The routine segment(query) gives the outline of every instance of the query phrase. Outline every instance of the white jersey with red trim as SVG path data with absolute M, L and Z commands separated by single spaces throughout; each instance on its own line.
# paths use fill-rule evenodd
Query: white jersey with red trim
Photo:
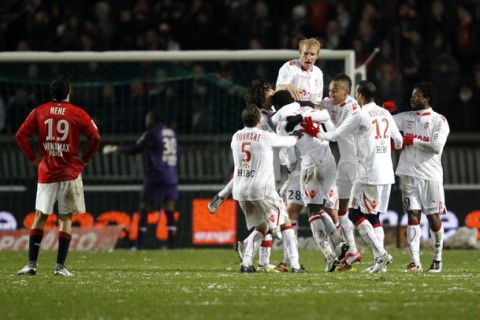
M 314 64 L 310 70 L 305 69 L 301 64 L 300 59 L 296 59 L 285 62 L 280 69 L 277 78 L 276 85 L 293 85 L 298 88 L 302 96 L 302 101 L 310 101 L 314 102 L 321 101 L 323 96 L 323 88 L 324 84 L 323 79 L 323 72 L 316 66 Z
M 339 104 L 334 104 L 331 98 L 327 97 L 321 102 L 320 106 L 328 110 L 332 121 L 337 128 L 358 108 L 360 108 L 356 100 L 352 97 L 348 96 L 346 100 Z M 338 138 L 337 142 L 340 154 L 339 165 L 339 170 L 343 163 L 349 164 L 357 162 L 357 156 L 356 145 L 353 134 L 349 134 Z
M 402 150 L 396 172 L 397 175 L 404 175 L 427 180 L 443 181 L 443 169 L 441 163 L 441 156 L 448 136 L 450 131 L 447 119 L 442 115 L 430 108 L 424 110 L 403 112 L 393 116 L 400 131 L 404 132 L 404 136 L 411 136 L 415 137 L 413 145 L 407 146 Z
M 362 108 L 364 112 L 366 112 L 370 119 L 370 122 L 373 128 L 375 145 L 375 149 L 377 168 L 376 172 L 377 174 L 376 184 L 394 184 L 395 180 L 391 154 L 391 139 L 393 139 L 397 149 L 402 148 L 402 136 L 390 112 L 372 102 L 364 105 Z
M 285 147 L 295 145 L 297 140 L 294 136 L 283 137 L 271 132 L 267 132 L 258 128 L 250 128 L 246 127 L 238 131 L 232 137 L 231 146 L 233 158 L 235 166 L 233 177 L 233 199 L 240 201 L 250 201 L 261 200 L 273 194 L 276 194 L 273 161 L 273 147 Z
M 309 107 L 301 107 L 299 103 L 295 102 L 283 107 L 273 115 L 271 119 L 276 128 L 277 133 L 281 135 L 288 135 L 285 129 L 287 122 L 287 117 L 300 114 L 304 117 L 311 116 L 314 122 L 325 124 L 327 130 L 333 130 L 334 126 L 330 119 L 328 112 L 325 110 L 316 110 Z M 304 156 L 308 154 L 313 158 L 320 161 L 329 155 L 331 152 L 328 142 L 315 139 L 305 133 L 298 141 L 295 147 L 299 152 L 300 156 L 303 160 Z M 294 130 L 300 130 L 301 128 L 299 123 Z

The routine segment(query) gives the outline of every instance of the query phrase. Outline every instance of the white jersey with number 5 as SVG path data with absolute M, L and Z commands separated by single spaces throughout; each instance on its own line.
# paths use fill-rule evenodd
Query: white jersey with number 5
M 403 131 L 405 136 L 412 136 L 415 138 L 413 146 L 408 146 L 402 150 L 396 172 L 397 175 L 404 175 L 427 180 L 443 181 L 443 171 L 441 163 L 441 158 L 443 149 L 450 131 L 448 123 L 445 117 L 429 108 L 425 110 L 403 112 L 394 116 L 394 118 L 400 131 Z
M 273 152 L 272 147 L 286 147 L 295 145 L 297 139 L 291 136 L 287 137 L 281 137 L 274 133 L 264 131 L 258 128 L 250 128 L 246 127 L 234 133 L 231 143 L 231 147 L 235 166 L 233 182 L 233 198 L 238 201 L 247 201 L 264 200 L 268 195 L 276 194 L 273 161 Z
M 301 66 L 300 58 L 288 61 L 280 68 L 277 79 L 276 85 L 293 85 L 298 88 L 302 96 L 302 101 L 307 101 L 318 102 L 322 100 L 323 94 L 323 73 L 315 64 L 310 71 Z

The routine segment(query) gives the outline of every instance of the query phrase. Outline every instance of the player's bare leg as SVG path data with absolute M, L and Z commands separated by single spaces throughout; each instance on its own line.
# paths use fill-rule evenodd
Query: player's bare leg
M 444 230 L 439 213 L 434 213 L 436 214 L 426 215 L 429 221 L 430 231 L 432 241 L 433 253 L 433 259 L 428 271 L 431 272 L 437 273 L 441 272 L 442 268 L 442 254 L 443 248 Z
M 420 252 L 421 230 L 420 224 L 421 218 L 421 210 L 412 210 L 407 212 L 408 216 L 407 236 L 407 240 L 411 262 L 407 266 L 406 272 L 419 272 L 423 271 L 420 259 Z
M 36 273 L 37 262 L 41 243 L 43 237 L 44 231 L 44 227 L 48 217 L 48 215 L 44 214 L 40 211 L 36 210 L 34 221 L 30 230 L 29 243 L 28 260 L 28 264 L 20 270 L 18 271 L 18 275 L 35 275 Z

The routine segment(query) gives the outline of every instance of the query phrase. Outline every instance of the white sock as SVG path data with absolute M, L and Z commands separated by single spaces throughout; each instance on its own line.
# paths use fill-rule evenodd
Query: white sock
M 339 245 L 342 241 L 341 237 L 332 219 L 324 210 L 320 211 L 321 218 L 328 236 L 329 236 L 335 246 Z
M 375 233 L 377 237 L 377 238 L 382 244 L 384 247 L 384 236 L 385 238 L 384 230 L 382 225 L 379 226 L 375 227 L 374 228 Z
M 295 233 L 292 227 L 288 228 L 287 226 L 288 229 L 286 229 L 282 230 L 283 240 L 284 247 L 287 254 L 287 260 L 285 261 L 289 261 L 289 266 L 292 268 L 300 268 L 299 261 L 298 245 L 296 240 Z
M 339 215 L 340 226 L 343 236 L 345 240 L 348 244 L 349 248 L 348 252 L 352 253 L 356 253 L 358 250 L 356 246 L 354 235 L 354 226 L 350 219 L 348 218 L 348 214 L 344 214 L 346 215 Z
M 298 221 L 296 220 L 290 220 L 291 224 L 292 227 L 295 233 L 295 235 L 298 239 Z
M 409 252 L 412 260 L 418 267 L 420 264 L 420 256 L 419 258 L 420 251 L 421 229 L 420 225 L 416 225 L 408 225 L 407 228 L 407 241 L 409 248 Z
M 386 251 L 385 250 L 382 243 L 379 241 L 376 235 L 373 227 L 369 221 L 365 219 L 365 220 L 360 223 L 357 227 L 361 236 L 372 249 L 375 257 L 378 257 L 384 255 Z
M 328 258 L 334 253 L 328 239 L 323 222 L 320 215 L 316 215 L 309 218 L 310 227 L 312 232 L 313 237 L 315 241 L 326 258 Z
M 433 260 L 442 261 L 443 243 L 444 233 L 444 229 L 443 224 L 442 224 L 439 230 L 435 232 L 430 229 L 430 234 L 432 239 L 433 253 Z
M 253 265 L 252 260 L 256 253 L 259 249 L 260 245 L 264 238 L 264 234 L 256 230 L 254 230 L 251 235 L 244 242 L 246 241 L 245 246 L 246 244 L 242 265 L 246 267 Z
M 271 234 L 267 234 L 264 238 L 259 249 L 259 265 L 264 266 L 268 266 L 270 263 L 270 259 L 272 244 L 273 238 Z
M 229 197 L 232 192 L 233 188 L 233 179 L 217 194 L 221 197 L 225 199 Z
M 296 220 L 291 220 L 291 226 L 295 233 L 295 237 L 297 245 L 298 248 L 298 221 Z M 282 262 L 288 265 L 289 265 L 289 261 L 288 254 L 285 244 L 283 247 L 284 257 L 283 255 L 283 260 Z

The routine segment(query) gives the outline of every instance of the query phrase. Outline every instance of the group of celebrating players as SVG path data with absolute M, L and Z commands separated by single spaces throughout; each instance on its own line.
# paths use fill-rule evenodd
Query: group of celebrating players
M 212 214 L 231 193 L 244 212 L 248 229 L 255 228 L 246 239 L 238 243 L 237 248 L 241 259 L 240 272 L 270 271 L 304 273 L 305 269 L 300 265 L 296 233 L 299 214 L 306 207 L 313 238 L 325 257 L 325 272 L 347 271 L 362 258 L 355 243 L 354 228 L 373 251 L 374 260 L 371 266 L 363 271 L 370 273 L 385 272 L 394 258 L 384 249 L 384 231 L 378 215 L 387 211 L 391 185 L 395 183 L 394 171 L 391 156 L 392 148 L 400 152 L 396 173 L 400 178 L 404 208 L 408 215 L 407 238 L 411 262 L 405 267 L 407 272 L 423 272 L 420 257 L 420 220 L 422 212 L 427 216 L 431 230 L 433 257 L 428 272 L 440 272 L 442 268 L 443 230 L 440 215 L 445 212 L 441 155 L 449 133 L 448 120 L 431 109 L 436 103 L 436 91 L 430 83 L 422 82 L 415 85 L 410 99 L 412 110 L 393 115 L 397 110 L 393 104 L 375 105 L 376 86 L 366 79 L 356 85 L 354 99 L 350 94 L 353 81 L 345 74 L 337 74 L 329 84 L 328 98 L 323 99 L 323 72 L 315 65 L 320 49 L 320 42 L 310 37 L 299 42 L 300 58 L 285 63 L 279 71 L 276 86 L 264 80 L 254 80 L 245 95 L 246 108 L 242 112 L 244 127 L 233 135 L 231 145 L 235 167 L 232 180 L 212 200 L 207 207 Z M 283 239 L 284 260 L 276 266 L 269 263 L 273 238 Z M 290 174 L 278 193 L 275 185 L 280 172 L 278 163 L 286 167 Z M 329 141 L 337 141 L 340 157 L 337 164 L 330 148 Z M 253 265 L 253 258 L 259 252 L 258 271 Z

